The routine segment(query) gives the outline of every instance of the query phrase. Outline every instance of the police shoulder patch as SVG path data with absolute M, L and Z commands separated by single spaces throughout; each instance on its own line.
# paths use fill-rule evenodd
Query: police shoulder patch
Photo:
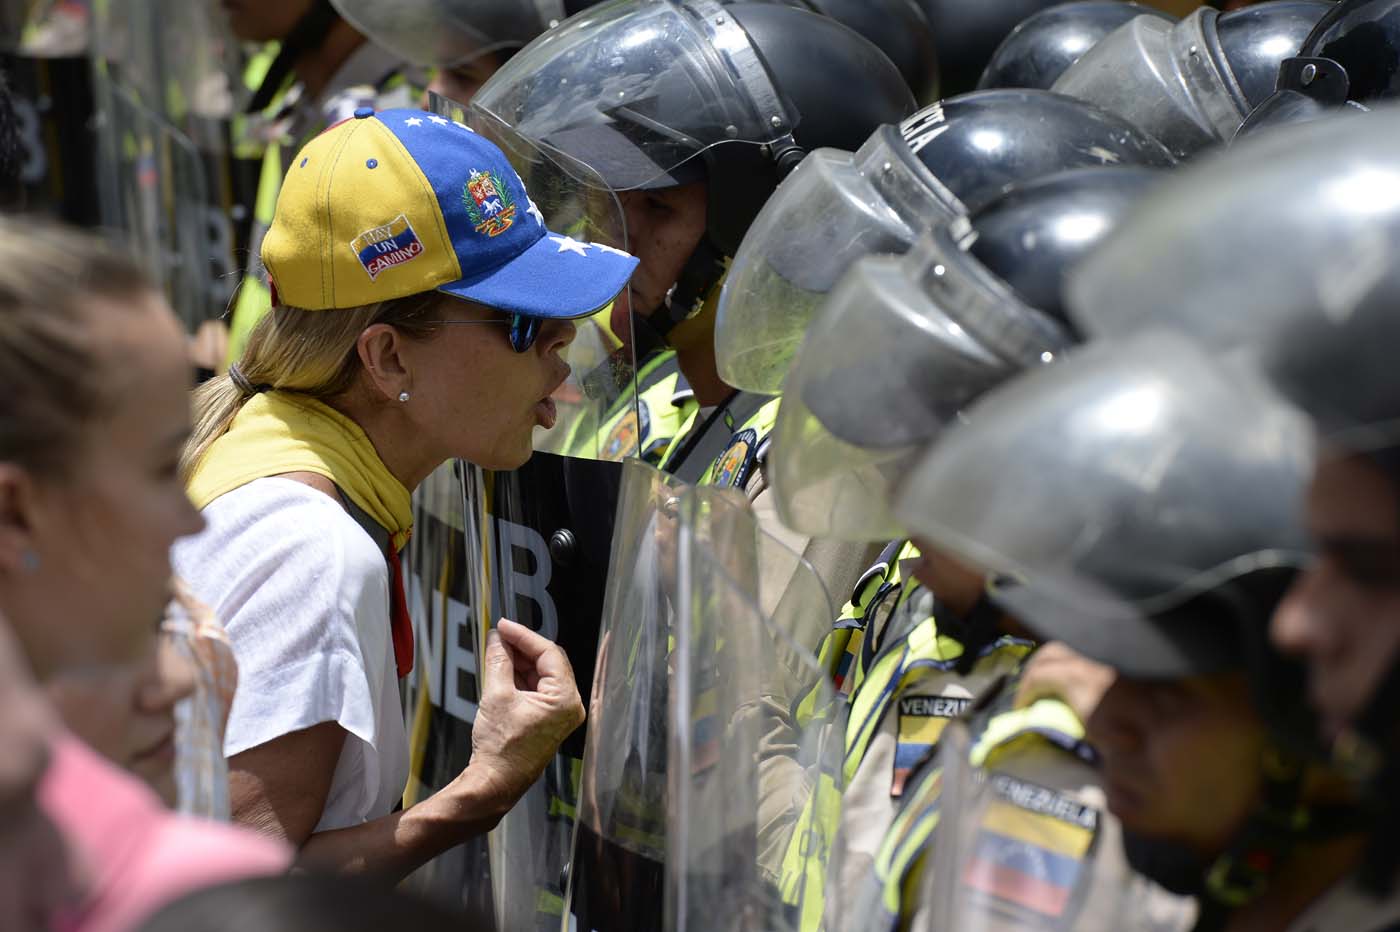
M 757 432 L 752 429 L 745 429 L 734 433 L 728 446 L 716 461 L 713 470 L 713 485 L 729 488 L 742 487 L 747 480 L 755 460 L 758 444 Z
M 603 444 L 601 457 L 604 461 L 619 462 L 629 456 L 635 455 L 640 451 L 650 432 L 650 413 L 645 401 L 639 401 L 637 408 L 629 408 L 614 424 Z
M 995 798 L 984 813 L 971 858 L 962 881 L 980 895 L 988 897 L 1003 911 L 1031 923 L 1062 922 L 1070 917 L 1075 900 L 1081 896 L 1089 873 L 1085 868 L 1093 850 L 1100 822 L 1098 810 L 1058 791 L 1004 774 L 994 774 L 990 779 Z
M 890 794 L 896 798 L 902 796 L 909 777 L 917 767 L 932 751 L 948 722 L 963 712 L 971 702 L 971 698 L 956 696 L 943 696 L 911 695 L 898 698 L 898 723 L 897 740 Z

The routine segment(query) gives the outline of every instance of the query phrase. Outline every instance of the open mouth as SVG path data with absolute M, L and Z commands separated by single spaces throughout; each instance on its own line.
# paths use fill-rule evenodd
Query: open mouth
M 547 430 L 552 429 L 557 421 L 557 409 L 553 398 L 545 398 L 536 404 L 535 413 L 540 426 Z

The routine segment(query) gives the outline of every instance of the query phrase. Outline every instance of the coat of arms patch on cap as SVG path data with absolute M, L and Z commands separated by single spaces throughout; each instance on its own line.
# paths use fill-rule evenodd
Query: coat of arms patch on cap
M 351 241 L 350 246 L 373 282 L 383 271 L 410 261 L 423 253 L 424 247 L 404 214 L 400 214 L 388 223 L 362 232 Z
M 516 206 L 507 186 L 501 176 L 495 172 L 472 171 L 463 191 L 462 201 L 475 230 L 493 238 L 507 231 L 513 225 L 516 213 Z

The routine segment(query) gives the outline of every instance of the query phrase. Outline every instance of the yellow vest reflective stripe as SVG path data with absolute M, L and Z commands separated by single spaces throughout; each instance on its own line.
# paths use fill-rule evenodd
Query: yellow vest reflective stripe
M 926 854 L 929 840 L 938 823 L 942 784 L 941 768 L 931 767 L 919 775 L 914 786 L 910 788 L 908 801 L 901 809 L 877 855 L 875 869 L 882 886 L 880 902 L 881 917 L 890 927 L 894 926 L 901 913 L 902 904 L 908 899 L 908 881 L 916 872 L 915 867 Z
M 825 892 L 832 840 L 840 819 L 842 790 L 832 774 L 821 772 L 796 824 L 781 866 L 780 891 L 784 902 L 799 908 L 799 928 L 803 930 L 820 929 L 825 902 Z
M 270 308 L 270 290 L 267 285 L 260 257 L 262 240 L 272 222 L 283 176 L 282 145 L 270 143 L 264 153 L 253 214 L 253 223 L 249 241 L 249 258 L 235 304 L 230 330 L 228 360 L 231 364 L 241 357 L 252 329 Z

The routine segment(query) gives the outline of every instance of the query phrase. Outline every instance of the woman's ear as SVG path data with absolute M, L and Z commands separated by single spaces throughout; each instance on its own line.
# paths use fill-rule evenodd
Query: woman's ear
M 367 327 L 357 340 L 357 350 L 363 366 L 377 392 L 387 400 L 397 400 L 402 393 L 411 391 L 411 377 L 402 354 L 404 337 L 395 327 L 380 323 Z
M 31 573 L 38 568 L 39 554 L 34 536 L 37 489 L 27 471 L 12 463 L 0 463 L 0 573 L 10 574 Z

